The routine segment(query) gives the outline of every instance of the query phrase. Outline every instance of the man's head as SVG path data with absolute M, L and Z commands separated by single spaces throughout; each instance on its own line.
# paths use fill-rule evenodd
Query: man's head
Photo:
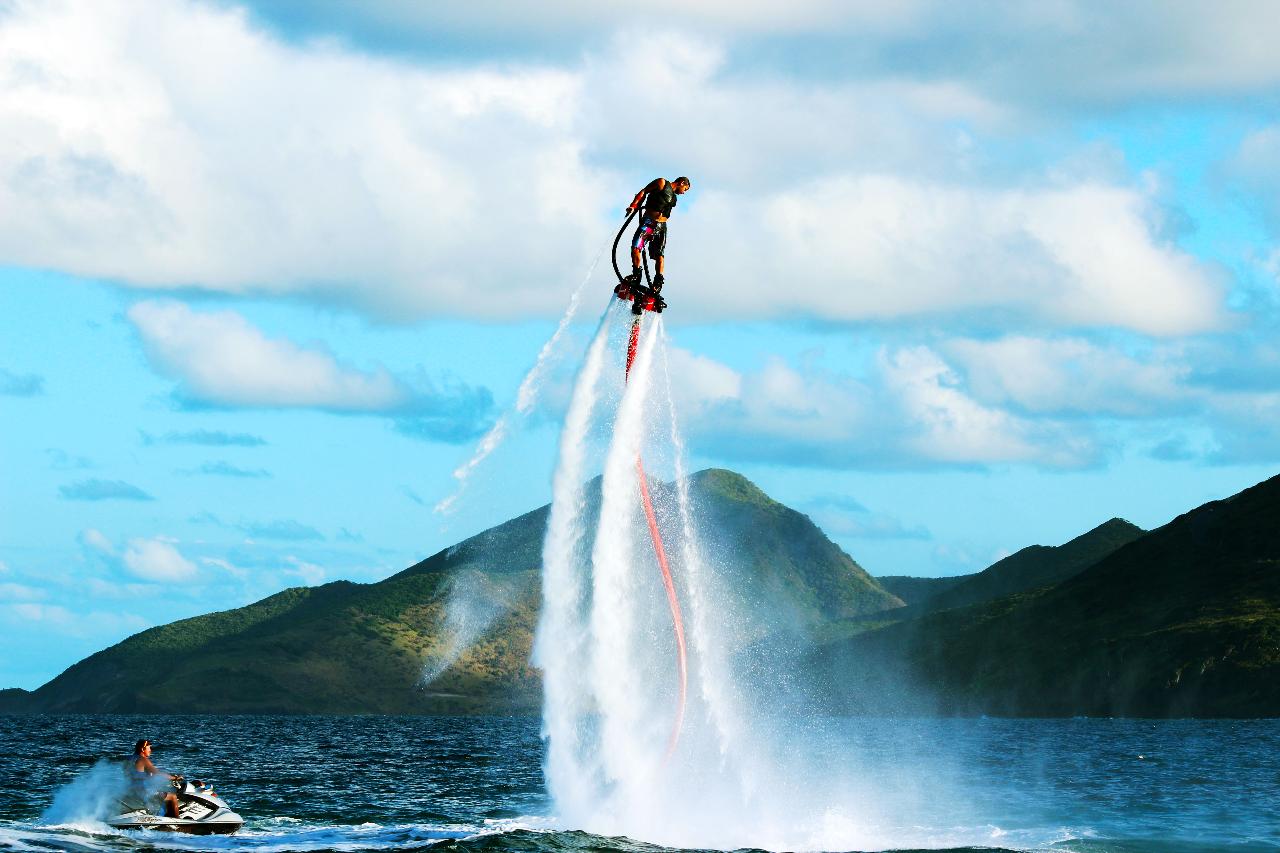
M 145 757 L 149 755 L 151 751 L 151 741 L 144 739 L 136 742 L 133 754 Z
M 682 194 L 688 191 L 691 187 L 691 182 L 689 178 L 682 175 L 673 182 L 673 189 L 678 194 Z

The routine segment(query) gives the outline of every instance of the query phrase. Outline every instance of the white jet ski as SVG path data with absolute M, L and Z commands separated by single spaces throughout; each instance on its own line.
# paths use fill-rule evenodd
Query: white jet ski
M 127 797 L 121 800 L 122 813 L 108 819 L 106 823 L 115 829 L 169 831 L 200 835 L 235 833 L 243 824 L 243 819 L 207 786 L 199 781 L 188 782 L 180 775 L 171 780 L 178 803 L 178 818 L 154 813 L 140 797 Z M 157 807 L 162 813 L 164 807 Z

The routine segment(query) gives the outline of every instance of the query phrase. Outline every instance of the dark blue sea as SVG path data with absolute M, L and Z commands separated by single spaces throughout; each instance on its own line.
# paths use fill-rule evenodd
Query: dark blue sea
M 562 825 L 544 789 L 539 721 L 525 718 L 0 716 L 0 851 L 95 853 L 142 850 L 242 850 L 252 853 L 400 851 L 506 851 L 595 853 L 662 851 L 641 838 L 605 838 Z M 1132 851 L 1277 850 L 1280 846 L 1280 721 L 1002 720 L 823 720 L 818 750 L 857 757 L 841 769 L 869 784 L 912 788 L 900 798 L 899 814 L 861 815 L 859 802 L 839 803 L 836 826 L 807 836 L 839 838 L 840 826 L 874 819 L 880 833 L 900 831 L 903 843 L 878 843 L 873 849 Z M 247 823 L 233 836 L 195 837 L 109 830 L 94 791 L 105 761 L 121 758 L 143 736 L 153 740 L 159 766 L 211 781 Z

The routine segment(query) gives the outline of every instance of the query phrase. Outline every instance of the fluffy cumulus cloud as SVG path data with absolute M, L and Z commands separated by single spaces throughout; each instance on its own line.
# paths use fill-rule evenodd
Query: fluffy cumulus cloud
M 364 371 L 341 363 L 326 349 L 302 347 L 284 338 L 270 338 L 235 311 L 197 312 L 182 303 L 171 301 L 143 301 L 128 311 L 153 368 L 178 381 L 177 396 L 188 405 L 236 408 L 308 408 L 344 414 L 382 414 L 399 418 L 405 430 L 444 440 L 467 440 L 479 432 L 492 404 L 488 390 L 463 386 L 441 390 L 424 381 L 409 383 L 379 366 Z
M 911 468 L 926 465 L 973 466 L 1003 463 L 1025 463 L 1055 468 L 1074 468 L 1097 463 L 1102 449 L 1088 426 L 1066 424 L 1054 419 L 1025 417 L 1001 407 L 981 403 L 965 389 L 961 375 L 935 350 L 921 346 L 881 350 L 868 375 L 861 377 L 792 367 L 777 358 L 749 375 L 739 374 L 723 365 L 684 368 L 690 356 L 678 350 L 673 353 L 673 373 L 682 377 L 676 392 L 698 450 L 714 457 L 805 465 L 874 469 Z
M 700 202 L 710 213 L 689 223 L 689 241 L 719 250 L 690 258 L 692 278 L 700 283 L 690 300 L 709 315 L 719 309 L 762 318 L 777 314 L 851 321 L 890 321 L 929 315 L 966 314 L 980 322 L 982 313 L 995 322 L 1028 321 L 1041 325 L 1121 327 L 1156 335 L 1175 335 L 1210 330 L 1224 325 L 1223 289 L 1210 270 L 1157 237 L 1159 209 L 1137 189 L 1092 183 L 1013 190 L 936 184 L 886 174 L 831 178 L 805 186 L 750 196 L 710 191 Z M 763 257 L 756 247 L 763 236 L 769 247 Z M 767 233 L 759 232 L 751 223 L 767 223 Z
M 228 292 L 311 292 L 390 315 L 447 309 L 509 313 L 541 305 L 545 297 L 509 283 L 518 263 L 544 272 L 582 254 L 600 181 L 583 163 L 579 143 L 566 129 L 578 80 L 556 69 L 430 71 L 325 47 L 291 48 L 249 25 L 244 13 L 186 1 L 151 10 L 126 2 L 99 3 L 17 3 L 0 22 L 0 122 L 9 129 L 0 145 L 0 251 L 6 262 L 44 266 L 151 287 L 195 287 Z
M 955 464 L 998 462 L 1031 462 L 1060 467 L 1071 467 L 1094 462 L 1097 449 L 1087 437 L 1075 434 L 1055 424 L 1018 418 L 1010 412 L 982 404 L 967 393 L 954 370 L 935 352 L 924 346 L 882 354 L 881 366 L 888 387 L 897 397 L 908 428 L 903 443 L 917 456 Z
M 144 302 L 134 305 L 127 314 L 138 331 L 153 367 L 180 380 L 183 395 L 197 401 L 234 407 L 303 407 L 345 412 L 381 411 L 401 404 L 407 394 L 383 368 L 365 372 L 342 366 L 327 352 L 300 347 L 286 340 L 269 338 L 235 312 L 198 313 L 179 302 Z
M 572 58 L 450 67 L 370 54 L 327 40 L 285 40 L 236 6 L 178 2 L 156 9 L 111 1 L 80 5 L 17 3 L 0 24 L 0 122 L 13 131 L 0 140 L 0 260 L 55 268 L 139 286 L 307 296 L 407 320 L 439 312 L 483 318 L 550 313 L 576 276 L 571 269 L 607 238 L 619 205 L 649 173 L 674 163 L 695 177 L 695 195 L 682 210 L 671 253 L 689 287 L 683 317 L 793 316 L 837 321 L 890 320 L 951 312 L 998 313 L 1056 325 L 1122 326 L 1164 336 L 1221 325 L 1221 286 L 1212 273 L 1166 240 L 1151 188 L 1135 177 L 1054 179 L 1043 163 L 1009 176 L 973 135 L 1016 125 L 1004 88 L 974 74 L 909 76 L 868 49 L 871 65 L 837 80 L 737 73 L 734 36 L 763 32 L 777 24 L 920 46 L 949 26 L 978 35 L 977 17 L 1008 33 L 1031 35 L 1047 24 L 1088 43 L 1099 13 L 1068 2 L 1046 12 L 957 13 L 926 2 L 886 12 L 873 4 L 808 3 L 769 13 L 717 3 L 680 16 L 721 35 L 669 36 L 658 69 L 631 50 L 634 34 Z M 386 376 L 340 372 L 342 406 L 374 408 L 395 394 Z M 477 14 L 392 6 L 370 7 L 387 20 L 419 19 L 490 32 Z M 1270 50 L 1233 63 L 1240 80 L 1269 79 Z M 1154 19 L 1203 43 L 1183 9 Z M 538 28 L 567 26 L 569 6 L 537 12 Z M 661 113 L 668 131 L 636 133 L 636 117 Z M 1197 70 L 1157 65 L 1154 74 L 1196 82 Z M 936 18 L 944 29 L 918 31 Z
M 1010 0 L 971 4 L 924 0 L 888 3 L 877 0 L 800 0 L 785 4 L 747 3 L 716 0 L 691 4 L 674 0 L 655 0 L 644 8 L 655 20 L 676 21 L 690 31 L 733 36 L 748 48 L 785 63 L 828 58 L 834 74 L 958 78 L 1007 97 L 1019 96 L 1038 108 L 1085 102 L 1112 104 L 1137 98 L 1252 92 L 1280 82 L 1280 61 L 1271 47 L 1280 37 L 1280 25 L 1257 0 L 1228 0 L 1210 5 L 1189 0 L 1119 0 L 1102 5 L 1083 0 L 1031 4 Z M 250 7 L 284 33 L 302 36 L 337 35 L 374 49 L 419 50 L 437 48 L 444 34 L 473 50 L 548 51 L 563 43 L 606 37 L 630 13 L 630 8 L 579 0 L 550 0 L 531 6 L 512 6 L 499 17 L 478 6 L 381 0 L 352 4 L 336 0 L 251 0 Z
M 1194 400 L 1188 381 L 1191 369 L 1180 352 L 1158 352 L 1140 358 L 1114 346 L 1104 346 L 1079 338 L 1044 339 L 1025 336 L 1011 336 L 994 340 L 959 339 L 949 342 L 945 347 L 967 377 L 969 390 L 986 404 L 1012 406 L 1026 412 L 1044 414 L 1112 415 L 1125 417 L 1166 416 L 1184 411 Z
M 110 538 L 95 528 L 86 528 L 79 536 L 79 540 L 86 553 L 95 557 L 114 571 L 122 571 L 133 578 L 148 582 L 176 582 L 192 580 L 197 574 L 196 566 L 179 551 L 177 540 L 167 536 L 135 537 L 128 540 L 122 549 L 116 547 Z
M 166 583 L 186 581 L 194 578 L 197 573 L 196 566 L 179 552 L 173 540 L 160 537 L 154 538 L 136 538 L 129 540 L 121 556 L 121 563 L 129 573 L 142 580 Z
M 990 339 L 952 338 L 926 345 L 882 346 L 869 364 L 834 371 L 806 362 L 796 366 L 775 358 L 756 371 L 744 372 L 676 348 L 670 355 L 681 414 L 698 452 L 726 460 L 869 469 L 1023 464 L 1052 469 L 1086 468 L 1106 461 L 1117 448 L 1127 445 L 1161 459 L 1226 465 L 1280 462 L 1280 349 L 1269 342 L 1246 346 L 1231 337 L 1155 346 L 1137 341 L 1013 335 Z M 919 531 L 873 516 L 857 502 L 837 505 L 830 500 L 817 506 L 826 524 L 852 535 L 885 536 Z

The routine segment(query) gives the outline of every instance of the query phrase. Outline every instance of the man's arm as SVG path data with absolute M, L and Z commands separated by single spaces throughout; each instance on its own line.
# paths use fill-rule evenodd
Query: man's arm
M 667 182 L 664 178 L 659 177 L 655 179 L 638 192 L 629 206 L 627 210 L 634 210 L 639 207 L 643 199 L 648 193 L 662 190 L 665 186 Z
M 150 759 L 144 756 L 139 761 L 143 766 L 139 767 L 135 764 L 136 769 L 146 772 L 149 775 L 160 775 L 165 776 L 171 779 L 175 778 L 175 775 L 159 769 L 152 763 Z

